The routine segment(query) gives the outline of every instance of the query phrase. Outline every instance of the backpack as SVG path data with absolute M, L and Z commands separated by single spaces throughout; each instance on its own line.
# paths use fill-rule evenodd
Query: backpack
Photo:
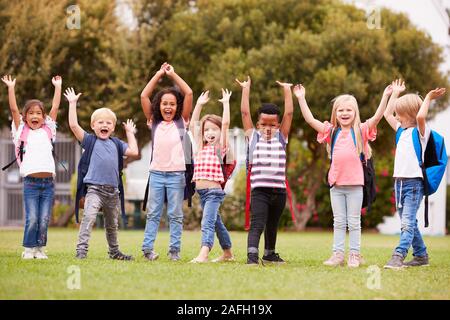
M 184 191 L 184 200 L 188 200 L 188 207 L 192 207 L 192 197 L 195 192 L 195 184 L 192 179 L 194 172 L 194 165 L 192 147 L 192 143 L 191 139 L 188 134 L 188 130 L 185 128 L 184 123 L 181 116 L 180 118 L 174 121 L 178 129 L 180 138 L 182 144 L 185 160 L 186 171 L 185 172 L 185 177 L 186 185 Z M 152 122 L 151 135 L 151 142 L 152 150 L 151 155 L 150 162 L 151 164 L 153 158 L 154 142 L 154 138 L 157 126 L 160 122 L 156 123 Z M 146 207 L 148 199 L 150 177 L 150 173 L 149 175 L 144 196 L 142 211 L 146 211 Z M 167 197 L 166 197 L 164 202 L 167 202 Z
M 362 208 L 367 208 L 367 212 L 370 212 L 372 203 L 376 200 L 376 193 L 375 172 L 373 160 L 373 157 L 366 159 L 363 151 L 360 155 L 360 160 L 362 165 L 364 178 L 363 193 L 363 197 Z M 331 138 L 331 153 L 330 166 L 331 168 L 333 150 L 337 137 L 341 130 L 340 126 L 337 130 L 333 130 Z M 351 133 L 353 141 L 356 147 L 356 141 L 355 134 L 353 128 L 351 128 Z M 328 172 L 327 175 L 328 178 Z
M 79 214 L 79 208 L 84 208 L 84 198 L 87 192 L 87 186 L 83 181 L 88 171 L 91 158 L 94 147 L 97 137 L 94 135 L 86 132 L 84 152 L 82 154 L 78 165 L 77 184 L 75 207 L 75 212 L 76 222 L 79 223 L 78 212 Z M 122 145 L 120 139 L 114 137 L 110 137 L 116 146 L 118 153 L 119 184 L 118 188 L 120 193 L 121 210 L 123 222 L 125 227 L 127 226 L 127 221 L 125 212 L 124 189 L 122 179 L 123 171 L 123 152 Z
M 252 167 L 253 153 L 256 147 L 256 145 L 259 140 L 259 136 L 255 129 L 253 135 L 255 135 L 253 139 L 251 144 L 249 143 L 247 147 L 246 168 L 247 177 L 246 178 L 246 194 L 245 217 L 245 230 L 249 230 L 250 226 L 250 219 L 251 185 L 251 171 Z M 287 177 L 286 176 L 285 182 L 286 186 L 286 190 L 289 203 L 292 221 L 296 224 L 296 219 L 293 208 L 292 199 L 292 192 L 289 185 Z M 279 130 L 276 135 L 285 150 L 286 150 L 286 141 Z
M 436 192 L 439 186 L 446 169 L 447 163 L 447 156 L 444 138 L 440 134 L 433 130 L 431 130 L 429 138 L 424 151 L 422 149 L 422 145 L 420 141 L 419 132 L 416 126 L 412 131 L 412 136 L 414 148 L 419 165 L 422 171 L 424 182 L 425 208 L 425 227 L 428 227 L 429 223 L 428 218 L 428 196 Z M 399 127 L 396 133 L 396 144 L 397 146 L 401 133 L 406 129 Z M 422 161 L 422 154 L 424 159 Z
M 226 155 L 224 156 L 222 160 L 220 149 L 221 148 L 217 148 L 217 155 L 219 159 L 221 166 L 222 171 L 224 179 L 224 183 L 223 181 L 221 184 L 222 189 L 224 189 L 227 182 L 233 173 L 234 170 L 236 166 L 236 160 L 232 160 L 234 161 L 231 163 L 227 163 Z

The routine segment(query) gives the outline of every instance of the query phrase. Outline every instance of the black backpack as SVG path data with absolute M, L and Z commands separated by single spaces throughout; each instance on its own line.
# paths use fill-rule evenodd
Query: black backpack
M 182 117 L 174 121 L 178 129 L 180 138 L 182 145 L 184 153 L 186 170 L 185 173 L 185 177 L 186 185 L 184 191 L 184 200 L 188 200 L 188 207 L 192 207 L 192 198 L 195 193 L 195 184 L 192 180 L 194 172 L 194 166 L 192 146 L 192 142 L 187 130 L 184 125 Z M 151 134 L 151 143 L 152 148 L 150 162 L 151 163 L 153 158 L 154 142 L 154 138 L 157 126 L 160 122 L 152 123 Z M 144 196 L 142 210 L 146 212 L 146 207 L 148 199 L 150 176 L 149 175 Z M 167 197 L 165 197 L 165 202 L 167 202 Z
M 370 212 L 372 203 L 376 200 L 376 194 L 375 171 L 374 166 L 373 157 L 366 159 L 364 153 L 361 151 L 360 158 L 363 169 L 364 180 L 363 191 L 363 198 L 362 209 L 367 207 L 367 211 Z M 332 161 L 332 156 L 335 142 L 339 133 L 341 130 L 340 126 L 337 130 L 333 130 L 331 137 L 331 151 L 330 168 Z M 356 140 L 353 128 L 351 128 L 352 139 L 356 147 Z M 329 171 L 328 169 L 327 176 L 327 180 Z M 330 188 L 333 186 L 329 186 Z

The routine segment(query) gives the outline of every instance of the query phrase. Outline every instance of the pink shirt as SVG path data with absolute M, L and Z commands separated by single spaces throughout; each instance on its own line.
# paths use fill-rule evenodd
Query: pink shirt
M 351 131 L 343 131 L 341 130 L 335 141 L 331 166 L 328 177 L 328 183 L 331 185 L 364 185 L 364 179 L 362 165 L 359 156 L 356 151 L 356 147 L 353 141 Z M 376 127 L 369 130 L 368 120 L 360 125 L 364 145 L 367 149 L 367 141 L 375 141 L 377 131 Z M 333 126 L 326 120 L 324 132 L 317 134 L 317 141 L 320 143 L 326 143 L 331 144 L 331 137 Z
M 169 122 L 165 121 L 161 121 L 157 126 L 154 135 L 154 143 L 153 158 L 150 165 L 150 170 L 159 171 L 184 171 L 186 170 L 184 153 L 177 126 L 174 121 Z M 187 122 L 183 120 L 185 127 L 187 127 Z

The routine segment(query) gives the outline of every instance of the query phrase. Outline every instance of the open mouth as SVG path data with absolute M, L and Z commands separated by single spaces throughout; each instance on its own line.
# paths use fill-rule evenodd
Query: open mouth
M 100 132 L 102 134 L 107 134 L 109 131 L 106 129 L 101 129 Z
M 171 117 L 173 113 L 172 112 L 171 110 L 165 110 L 163 114 L 165 117 Z
M 39 121 L 34 119 L 35 120 L 31 120 L 32 125 L 38 125 L 39 123 Z

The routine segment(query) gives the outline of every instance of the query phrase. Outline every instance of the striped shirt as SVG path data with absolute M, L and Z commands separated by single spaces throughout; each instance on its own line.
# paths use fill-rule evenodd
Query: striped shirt
M 203 149 L 198 152 L 194 160 L 194 174 L 192 179 L 193 181 L 202 180 L 207 180 L 219 182 L 221 183 L 224 182 L 224 178 L 220 161 L 218 155 L 218 150 L 216 146 L 210 145 L 205 145 Z M 223 148 L 222 152 L 222 156 L 226 155 Z
M 270 140 L 265 140 L 258 131 L 255 130 L 249 142 L 251 145 L 252 139 L 256 139 L 256 135 L 259 135 L 259 139 L 254 149 L 251 173 L 251 189 L 259 187 L 281 188 L 284 189 L 286 188 L 285 182 L 286 176 L 285 177 L 286 161 L 286 151 L 282 144 L 278 138 L 278 133 Z

